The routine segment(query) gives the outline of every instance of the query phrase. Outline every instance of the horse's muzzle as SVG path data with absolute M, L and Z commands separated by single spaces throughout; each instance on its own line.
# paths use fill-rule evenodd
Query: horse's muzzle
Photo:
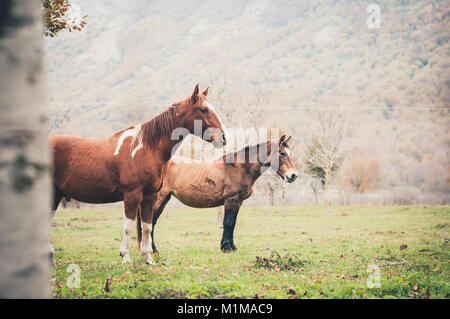
M 289 171 L 285 174 L 285 178 L 288 183 L 293 183 L 298 177 L 298 172 L 294 171 Z
M 216 148 L 220 148 L 226 145 L 226 139 L 224 134 L 222 133 L 219 135 L 217 135 L 213 136 L 213 138 L 212 142 L 214 147 Z

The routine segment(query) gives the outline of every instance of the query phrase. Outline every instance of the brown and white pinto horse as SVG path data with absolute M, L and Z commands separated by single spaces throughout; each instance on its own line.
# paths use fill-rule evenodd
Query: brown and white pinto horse
M 255 182 L 261 175 L 262 171 L 270 167 L 282 178 L 291 184 L 298 176 L 298 172 L 291 158 L 291 152 L 288 145 L 289 139 L 283 134 L 282 138 L 252 146 L 248 146 L 238 152 L 230 153 L 213 162 L 194 161 L 189 159 L 173 158 L 169 161 L 161 190 L 159 192 L 159 197 L 156 203 L 156 208 L 153 218 L 153 227 L 151 233 L 153 253 L 158 253 L 153 240 L 154 228 L 158 219 L 172 195 L 186 205 L 198 208 L 216 207 L 224 205 L 225 213 L 223 223 L 223 234 L 221 242 L 221 251 L 226 252 L 231 252 L 236 250 L 233 237 L 236 220 L 242 202 L 252 194 L 252 188 Z M 140 221 L 138 216 L 138 247 L 141 240 L 139 227 Z
M 139 207 L 142 220 L 142 239 L 141 251 L 148 263 L 153 263 L 151 237 L 153 213 L 166 168 L 167 163 L 184 137 L 190 133 L 200 135 L 204 139 L 210 139 L 217 148 L 226 143 L 223 125 L 207 99 L 208 88 L 200 94 L 197 84 L 192 95 L 173 105 L 163 112 L 145 123 L 125 129 L 106 139 L 93 139 L 65 136 L 52 136 L 51 142 L 54 170 L 54 193 L 53 212 L 56 210 L 62 198 L 73 198 L 79 201 L 89 203 L 108 203 L 124 201 L 123 239 L 119 250 L 124 263 L 131 261 L 129 254 L 129 241 Z M 197 129 L 200 123 L 196 121 L 201 121 L 201 130 Z M 204 133 L 209 128 L 210 134 Z

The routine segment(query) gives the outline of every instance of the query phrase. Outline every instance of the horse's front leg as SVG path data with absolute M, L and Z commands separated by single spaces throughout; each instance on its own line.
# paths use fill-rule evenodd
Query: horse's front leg
M 127 263 L 132 261 L 130 257 L 129 250 L 129 246 L 131 234 L 133 230 L 136 217 L 139 206 L 142 199 L 142 190 L 138 189 L 133 191 L 124 193 L 124 210 L 125 212 L 123 222 L 123 235 L 122 242 L 120 248 L 120 256 L 123 258 L 122 263 Z
M 151 237 L 152 232 L 152 228 L 153 214 L 156 207 L 158 197 L 158 193 L 153 194 L 145 196 L 141 204 L 141 214 L 142 224 L 141 222 L 142 233 L 141 252 L 145 259 L 148 264 L 154 264 L 153 258 L 152 235 Z
M 223 222 L 223 234 L 221 242 L 221 250 L 226 253 L 238 250 L 234 244 L 234 230 L 238 213 L 242 202 L 238 200 L 229 199 L 224 202 L 224 208 L 225 212 Z

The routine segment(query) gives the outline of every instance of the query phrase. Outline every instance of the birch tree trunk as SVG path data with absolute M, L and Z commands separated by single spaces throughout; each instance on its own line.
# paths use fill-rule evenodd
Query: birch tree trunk
M 0 0 L 0 106 L 1 110 L 0 125 L 0 298 L 48 298 L 50 294 L 49 279 L 49 254 L 48 236 L 50 205 L 50 185 L 48 139 L 46 127 L 46 111 L 43 69 L 43 48 L 42 25 L 40 11 L 41 1 L 19 0 Z
M 272 186 L 273 185 L 269 183 L 268 187 L 269 191 L 270 206 L 273 207 L 275 204 L 275 188 Z
M 317 186 L 316 186 L 314 181 L 311 181 L 311 184 L 310 184 L 313 191 L 314 196 L 315 200 L 315 204 L 318 205 L 319 203 L 318 197 L 318 193 Z
M 222 225 L 224 217 L 224 206 L 220 206 L 218 207 L 217 216 L 217 220 L 220 225 Z

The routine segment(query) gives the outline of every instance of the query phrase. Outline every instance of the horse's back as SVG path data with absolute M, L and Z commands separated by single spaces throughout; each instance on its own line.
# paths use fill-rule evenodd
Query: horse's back
M 175 158 L 168 161 L 167 167 L 166 178 L 173 184 L 186 184 L 190 182 L 199 184 L 205 182 L 213 182 L 218 185 L 222 180 L 224 176 L 224 172 L 220 165 L 214 162 L 208 162 L 186 159 Z
M 53 136 L 50 140 L 51 150 L 53 157 L 53 161 L 55 169 L 69 164 L 72 165 L 81 165 L 84 163 L 92 165 L 96 162 L 101 166 L 102 162 L 113 160 L 113 150 L 108 140 L 92 139 L 69 136 Z
M 223 186 L 224 177 L 223 172 L 217 164 L 213 162 L 205 162 L 187 159 L 174 158 L 168 162 L 167 170 L 164 180 L 164 190 L 172 192 L 175 197 L 185 204 L 189 206 L 201 208 L 218 206 L 223 204 Z
M 105 147 L 111 148 L 109 146 L 108 139 L 94 139 L 72 136 L 56 135 L 51 137 L 50 138 L 50 144 L 52 149 L 76 147 L 80 148 L 96 148 L 101 149 Z

